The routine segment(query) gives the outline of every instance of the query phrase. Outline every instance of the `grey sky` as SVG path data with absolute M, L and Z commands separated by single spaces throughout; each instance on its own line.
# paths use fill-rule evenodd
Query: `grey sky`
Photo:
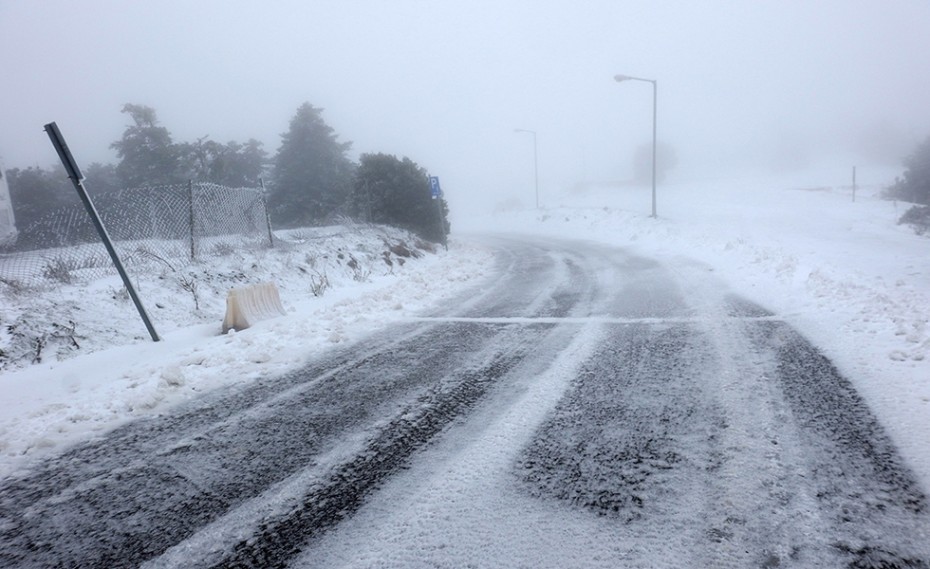
M 809 162 L 834 161 L 839 165 L 897 160 L 930 131 L 930 4 L 927 0 L 595 1 L 520 0 L 422 1 L 84 1 L 0 0 L 0 159 L 6 168 L 53 164 L 57 160 L 41 125 L 57 120 L 80 163 L 115 161 L 108 144 L 119 138 L 128 118 L 119 111 L 126 102 L 150 105 L 178 142 L 206 135 L 221 142 L 258 138 L 272 155 L 297 107 L 304 101 L 325 109 L 324 118 L 358 153 L 378 151 L 407 156 L 441 177 L 453 208 L 481 195 L 498 202 L 514 194 L 531 201 L 525 190 L 532 185 L 532 138 L 512 132 L 517 127 L 539 132 L 540 187 L 545 197 L 583 180 L 622 180 L 632 176 L 632 154 L 651 137 L 652 91 L 648 83 L 615 83 L 617 72 L 659 80 L 659 139 L 673 146 L 680 162 L 672 176 L 680 180 L 748 169 L 790 168 Z

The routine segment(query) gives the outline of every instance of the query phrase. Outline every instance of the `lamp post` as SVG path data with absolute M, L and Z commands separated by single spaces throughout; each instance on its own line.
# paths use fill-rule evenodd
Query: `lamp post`
M 656 207 L 656 134 L 657 112 L 657 80 L 646 79 L 617 74 L 613 77 L 617 82 L 630 81 L 641 81 L 653 83 L 653 133 L 652 156 L 652 212 L 651 217 L 657 218 Z
M 537 140 L 537 134 L 535 131 L 517 128 L 513 130 L 516 133 L 527 133 L 532 134 L 534 145 L 534 170 L 535 192 L 535 201 L 536 209 L 539 209 L 538 175 Z

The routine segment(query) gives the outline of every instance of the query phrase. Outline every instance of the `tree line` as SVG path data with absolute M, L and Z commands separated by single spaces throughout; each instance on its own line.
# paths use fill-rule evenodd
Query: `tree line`
M 85 186 L 93 196 L 104 196 L 123 188 L 154 187 L 188 182 L 209 182 L 232 187 L 258 187 L 262 180 L 267 188 L 268 209 L 275 227 L 284 228 L 319 225 L 330 222 L 339 216 L 349 216 L 366 221 L 402 227 L 434 242 L 442 241 L 449 232 L 448 207 L 444 199 L 432 199 L 426 170 L 409 159 L 382 153 L 363 154 L 357 164 L 348 157 L 352 142 L 343 142 L 322 117 L 323 110 L 305 102 L 296 111 L 275 155 L 270 158 L 259 140 L 221 143 L 204 136 L 192 142 L 175 142 L 169 130 L 160 124 L 155 109 L 143 105 L 126 104 L 121 111 L 131 119 L 120 139 L 111 144 L 119 161 L 115 164 L 94 163 L 82 168 L 85 175 Z M 79 203 L 62 166 L 14 168 L 7 171 L 7 179 L 17 227 L 25 228 L 53 209 Z

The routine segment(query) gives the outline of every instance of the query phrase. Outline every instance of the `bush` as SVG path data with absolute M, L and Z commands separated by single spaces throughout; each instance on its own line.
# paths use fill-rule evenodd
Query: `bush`
M 907 211 L 899 220 L 899 224 L 910 224 L 918 235 L 922 235 L 930 233 L 930 206 L 914 206 Z
M 923 205 L 930 205 L 930 136 L 923 143 L 918 146 L 914 153 L 904 161 L 906 169 L 902 178 L 898 178 L 895 183 L 888 190 L 889 197 L 900 200 Z M 905 216 L 912 212 L 908 211 Z
M 425 240 L 443 243 L 449 233 L 448 206 L 443 198 L 433 200 L 427 172 L 408 158 L 398 159 L 395 155 L 379 154 L 362 154 L 355 176 L 354 190 L 350 198 L 350 207 L 357 216 L 370 222 L 389 225 L 408 230 Z

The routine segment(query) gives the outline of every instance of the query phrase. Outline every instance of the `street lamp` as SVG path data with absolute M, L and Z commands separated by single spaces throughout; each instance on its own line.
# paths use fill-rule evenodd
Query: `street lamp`
M 517 128 L 513 130 L 516 133 L 527 133 L 532 134 L 534 145 L 534 169 L 535 191 L 535 197 L 536 209 L 539 209 L 538 173 L 537 143 L 536 139 L 537 135 L 535 131 Z
M 657 80 L 646 79 L 618 74 L 613 77 L 617 82 L 630 81 L 641 81 L 653 83 L 653 133 L 652 156 L 652 213 L 651 217 L 657 218 L 656 207 L 656 133 L 657 111 Z

